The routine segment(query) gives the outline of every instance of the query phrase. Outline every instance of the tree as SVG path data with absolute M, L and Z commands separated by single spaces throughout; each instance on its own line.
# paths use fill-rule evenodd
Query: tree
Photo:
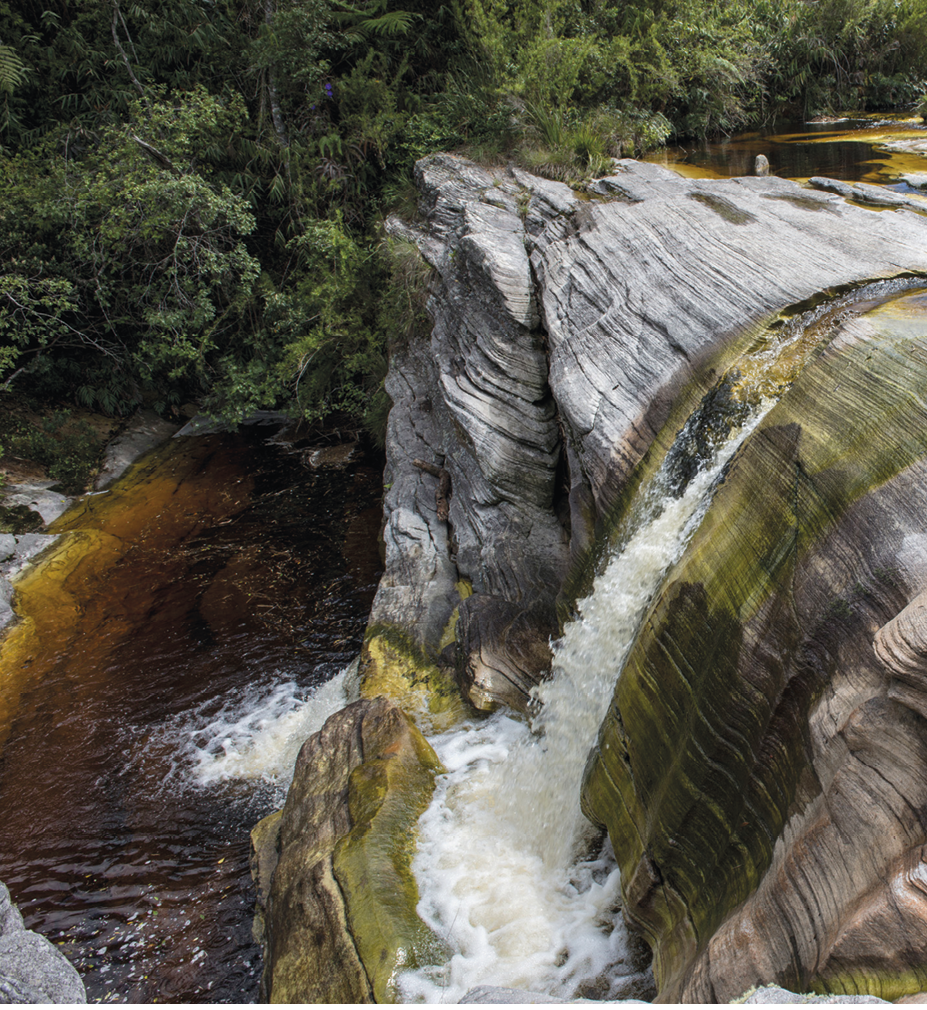
M 136 101 L 127 124 L 105 128 L 98 138 L 59 130 L 34 151 L 5 159 L 0 175 L 0 258 L 5 266 L 0 282 L 0 336 L 5 383 L 25 372 L 52 384 L 66 376 L 81 402 L 111 411 L 134 407 L 148 391 L 170 388 L 175 397 L 209 386 L 213 358 L 234 346 L 241 351 L 259 263 L 247 252 L 243 240 L 255 227 L 247 202 L 203 173 L 202 152 L 240 132 L 245 111 L 239 98 L 222 101 L 198 89 L 181 98 Z

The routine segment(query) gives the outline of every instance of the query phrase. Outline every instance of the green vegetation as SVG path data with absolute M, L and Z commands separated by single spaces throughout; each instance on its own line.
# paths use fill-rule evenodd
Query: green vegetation
M 927 0 L 660 0 L 620 3 L 615 0 L 358 0 L 56 0 L 48 4 L 0 2 L 0 386 L 111 413 L 127 413 L 142 403 L 163 410 L 192 399 L 229 418 L 260 407 L 286 407 L 314 420 L 340 410 L 379 430 L 389 403 L 382 388 L 390 346 L 423 330 L 429 273 L 413 250 L 383 240 L 382 221 L 387 211 L 414 214 L 414 160 L 446 148 L 484 159 L 514 159 L 534 171 L 573 182 L 606 169 L 609 157 L 638 154 L 672 135 L 709 135 L 788 114 L 811 115 L 840 107 L 875 108 L 915 101 L 924 93 Z

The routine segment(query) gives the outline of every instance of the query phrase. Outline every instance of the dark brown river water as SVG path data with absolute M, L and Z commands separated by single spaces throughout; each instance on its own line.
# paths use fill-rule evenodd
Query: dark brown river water
M 257 999 L 261 960 L 250 936 L 252 893 L 248 868 L 250 827 L 282 801 L 275 727 L 291 728 L 307 695 L 356 656 L 379 573 L 380 461 L 357 451 L 345 468 L 311 468 L 304 452 L 268 442 L 268 429 L 250 428 L 239 434 L 176 439 L 150 456 L 110 493 L 90 497 L 54 525 L 54 532 L 70 531 L 38 573 L 20 583 L 20 624 L 3 642 L 0 665 L 4 688 L 0 714 L 0 873 L 31 927 L 52 939 L 79 968 L 91 1000 L 138 1002 L 248 1002 Z
M 768 158 L 771 174 L 802 181 L 817 175 L 853 182 L 864 181 L 904 190 L 910 188 L 901 179 L 906 173 L 927 173 L 927 159 L 924 155 L 893 148 L 900 141 L 927 141 L 927 124 L 909 114 L 855 116 L 848 114 L 847 118 L 827 123 L 799 123 L 733 135 L 718 141 L 671 146 L 647 156 L 645 160 L 664 165 L 689 176 L 710 178 L 753 175 L 756 156 L 762 154 Z

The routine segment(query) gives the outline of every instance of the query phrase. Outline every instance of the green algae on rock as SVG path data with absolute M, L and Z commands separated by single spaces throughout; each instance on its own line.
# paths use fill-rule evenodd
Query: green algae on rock
M 253 844 L 259 857 L 258 895 L 267 895 L 261 914 L 265 952 L 264 993 L 268 1002 L 331 1003 L 395 1002 L 395 976 L 399 970 L 446 957 L 443 943 L 421 922 L 415 911 L 419 893 L 410 869 L 417 820 L 430 800 L 440 765 L 429 745 L 402 710 L 385 698 L 358 701 L 335 714 L 302 747 L 279 823 L 261 823 Z M 267 856 L 267 833 L 276 833 L 276 865 Z
M 459 691 L 451 673 L 442 667 L 400 627 L 383 623 L 368 626 L 359 666 L 361 698 L 388 697 L 410 715 L 425 732 L 443 732 L 466 716 L 468 708 Z M 456 611 L 451 620 L 456 622 Z
M 923 954 L 912 951 L 903 963 L 867 961 L 865 938 L 884 919 L 905 867 L 927 841 L 921 716 L 890 695 L 887 678 L 870 645 L 876 630 L 902 608 L 917 581 L 910 558 L 927 502 L 927 406 L 918 391 L 927 387 L 927 314 L 899 329 L 889 318 L 906 300 L 847 322 L 827 348 L 819 352 L 741 450 L 697 533 L 651 610 L 618 684 L 584 783 L 583 807 L 593 820 L 608 827 L 622 870 L 627 914 L 652 941 L 661 999 L 724 1003 L 752 985 L 773 981 L 800 990 L 841 985 L 844 992 L 894 993 L 922 989 Z M 899 933 L 924 931 L 927 905 L 910 887 Z M 887 569 L 901 573 L 890 581 L 878 578 Z M 907 541 L 909 560 L 899 559 Z

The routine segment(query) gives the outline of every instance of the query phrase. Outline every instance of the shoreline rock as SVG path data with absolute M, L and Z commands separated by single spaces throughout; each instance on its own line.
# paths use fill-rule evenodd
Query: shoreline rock
M 35 1003 L 70 1004 L 86 1004 L 87 1000 L 85 987 L 77 971 L 57 948 L 47 939 L 34 931 L 25 929 L 21 913 L 11 901 L 8 888 L 0 881 L 0 1003 L 22 1004 Z

